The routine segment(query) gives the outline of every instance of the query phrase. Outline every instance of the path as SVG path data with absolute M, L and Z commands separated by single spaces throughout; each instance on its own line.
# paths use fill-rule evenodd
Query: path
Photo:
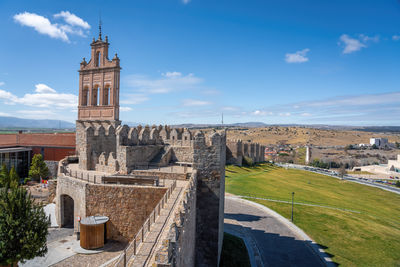
M 166 226 L 172 225 L 173 219 L 173 211 L 182 194 L 182 190 L 188 182 L 186 181 L 179 181 L 178 179 L 176 189 L 172 193 L 165 206 L 161 211 L 160 216 L 158 216 L 155 222 L 151 227 L 150 232 L 147 233 L 144 239 L 144 242 L 138 246 L 138 253 L 132 258 L 128 261 L 128 266 L 147 266 L 154 261 L 156 245 L 164 239 L 161 236 Z M 167 234 L 167 231 L 164 233 Z
M 232 196 L 225 196 L 225 210 L 224 231 L 237 235 L 243 238 L 249 250 L 252 266 L 325 266 L 330 264 L 321 259 L 319 248 L 299 229 L 281 216 L 259 204 Z M 327 256 L 323 254 L 321 256 Z

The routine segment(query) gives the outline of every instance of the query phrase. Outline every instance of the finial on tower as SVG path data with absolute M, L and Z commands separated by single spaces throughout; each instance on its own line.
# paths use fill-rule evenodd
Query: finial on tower
M 102 40 L 102 23 L 101 18 L 101 14 L 99 11 L 99 40 Z

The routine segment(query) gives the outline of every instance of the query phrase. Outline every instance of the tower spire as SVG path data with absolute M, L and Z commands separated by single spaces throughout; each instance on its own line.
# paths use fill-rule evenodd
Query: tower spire
M 101 14 L 99 11 L 99 40 L 102 40 L 102 23 L 101 18 Z

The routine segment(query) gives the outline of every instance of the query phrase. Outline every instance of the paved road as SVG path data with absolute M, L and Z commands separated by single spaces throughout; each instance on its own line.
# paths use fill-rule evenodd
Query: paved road
M 288 227 L 283 221 L 255 205 L 251 205 L 241 200 L 230 197 L 225 197 L 225 224 L 224 222 L 225 231 L 229 233 L 237 233 L 245 238 L 246 245 L 251 247 L 249 253 L 255 255 L 252 260 L 252 265 L 257 266 L 325 266 L 319 256 L 311 249 L 302 236 L 293 229 Z

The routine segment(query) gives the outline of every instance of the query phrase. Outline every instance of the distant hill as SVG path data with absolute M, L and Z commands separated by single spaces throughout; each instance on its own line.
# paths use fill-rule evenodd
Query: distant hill
M 66 121 L 58 120 L 50 120 L 46 119 L 42 120 L 30 119 L 26 119 L 14 117 L 0 117 L 0 128 L 9 129 L 14 129 L 19 128 L 23 129 L 30 128 L 38 128 L 59 129 L 63 129 L 67 128 L 68 129 L 75 128 L 75 124 Z

